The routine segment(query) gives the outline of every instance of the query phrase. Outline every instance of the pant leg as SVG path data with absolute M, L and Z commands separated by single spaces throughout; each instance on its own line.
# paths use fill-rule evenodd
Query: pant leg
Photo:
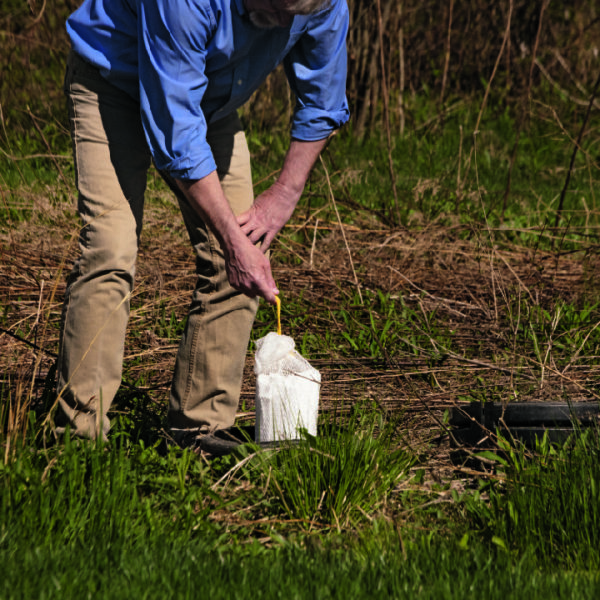
M 252 326 L 258 305 L 258 299 L 252 299 L 234 290 L 228 283 L 223 253 L 216 238 L 189 204 L 182 193 L 177 193 L 181 209 L 196 254 L 197 284 L 193 294 L 187 322 L 178 351 L 170 396 L 169 425 L 173 428 L 198 428 L 208 430 L 232 426 L 238 406 L 246 353 Z M 218 167 L 217 171 L 226 197 L 234 213 L 239 215 L 252 205 L 253 195 L 249 153 L 245 137 L 238 116 L 234 114 L 209 127 L 208 138 Z
M 80 256 L 69 277 L 63 309 L 57 378 L 57 388 L 59 408 L 56 418 L 57 430 L 69 424 L 75 435 L 94 438 L 99 435 L 105 435 L 109 428 L 107 414 L 121 380 L 125 333 L 129 314 L 129 301 L 133 285 L 138 241 L 141 230 L 147 171 L 150 165 L 150 154 L 143 134 L 138 103 L 103 79 L 96 69 L 72 53 L 68 61 L 65 89 L 68 103 L 78 191 L 78 210 L 83 224 L 79 239 Z

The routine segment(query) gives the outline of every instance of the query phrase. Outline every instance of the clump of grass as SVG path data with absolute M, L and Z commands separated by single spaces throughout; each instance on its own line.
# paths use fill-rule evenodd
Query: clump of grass
M 210 494 L 202 484 L 206 467 L 188 452 L 161 456 L 152 449 L 137 445 L 111 443 L 110 447 L 101 443 L 69 439 L 68 434 L 61 444 L 47 450 L 24 449 L 15 453 L 11 462 L 2 464 L 0 479 L 3 492 L 0 502 L 0 539 L 14 543 L 17 539 L 27 539 L 31 544 L 52 547 L 63 545 L 93 544 L 96 539 L 108 544 L 128 545 L 147 536 L 149 532 L 166 536 L 187 534 L 205 515 L 201 507 Z
M 541 568 L 556 568 L 597 570 L 600 565 L 598 550 L 600 543 L 600 442 L 597 430 L 591 429 L 577 434 L 562 447 L 551 446 L 546 437 L 538 442 L 536 455 L 532 459 L 524 450 L 516 451 L 500 440 L 507 453 L 508 459 L 499 459 L 504 465 L 504 478 L 486 483 L 483 490 L 490 499 L 484 502 L 478 492 L 467 501 L 467 512 L 476 528 L 501 549 L 521 555 L 532 555 Z
M 366 405 L 354 411 L 347 423 L 324 426 L 316 438 L 306 433 L 304 439 L 296 443 L 284 442 L 278 450 L 257 452 L 257 459 L 250 464 L 249 475 L 266 493 L 276 499 L 275 510 L 281 510 L 289 520 L 298 520 L 308 529 L 323 527 L 340 530 L 370 519 L 384 508 L 391 492 L 407 474 L 414 461 L 413 455 L 404 448 L 398 448 L 398 433 L 395 419 L 388 419 L 376 408 Z

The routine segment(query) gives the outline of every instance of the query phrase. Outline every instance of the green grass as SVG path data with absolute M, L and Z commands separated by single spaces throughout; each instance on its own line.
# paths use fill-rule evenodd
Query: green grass
M 466 235 L 472 235 L 472 228 L 484 226 L 491 229 L 494 240 L 516 241 L 540 249 L 560 241 L 564 250 L 575 250 L 598 237 L 599 220 L 597 163 L 594 159 L 595 140 L 593 135 L 585 135 L 578 153 L 565 198 L 560 236 L 552 234 L 561 191 L 564 185 L 576 135 L 584 115 L 578 109 L 563 110 L 559 121 L 552 108 L 541 103 L 533 106 L 526 127 L 521 135 L 510 180 L 510 195 L 505 199 L 513 147 L 516 139 L 520 115 L 500 98 L 486 110 L 479 132 L 474 134 L 479 108 L 477 98 L 450 103 L 454 108 L 441 118 L 437 105 L 424 95 L 407 98 L 406 109 L 412 117 L 411 129 L 403 135 L 394 135 L 392 154 L 396 180 L 401 224 L 418 230 L 432 223 L 463 226 Z M 377 133 L 357 145 L 350 126 L 334 139 L 325 153 L 324 162 L 331 176 L 342 217 L 349 222 L 393 222 L 396 217 L 385 145 Z M 19 160 L 0 155 L 0 172 L 4 188 L 16 191 L 0 204 L 0 224 L 30 220 L 32 207 L 19 192 L 24 186 L 38 192 L 55 183 L 58 176 L 68 181 L 73 179 L 68 136 L 64 123 L 50 122 L 34 138 L 9 136 L 0 142 L 5 152 L 13 157 L 33 157 Z M 280 167 L 287 145 L 284 127 L 254 132 L 249 121 L 248 141 L 254 161 L 257 192 L 266 186 Z M 317 164 L 298 215 L 324 207 L 319 218 L 336 221 L 329 203 L 329 192 L 322 167 Z M 154 174 L 150 179 L 150 187 L 165 190 Z M 49 149 L 62 157 L 55 160 L 49 157 Z
M 397 449 L 397 424 L 384 419 L 375 406 L 355 407 L 352 417 L 341 425 L 335 422 L 321 425 L 321 433 L 317 437 L 307 436 L 307 440 L 300 445 L 292 444 L 273 453 L 257 451 L 256 468 L 251 464 L 250 476 L 276 501 L 276 506 L 291 520 L 296 520 L 308 529 L 330 527 L 340 530 L 359 525 L 386 505 L 393 490 L 406 476 L 415 458 L 408 451 Z
M 512 111 L 490 102 L 478 134 L 473 136 L 479 102 L 461 101 L 442 118 L 429 97 L 406 99 L 410 125 L 403 137 L 394 131 L 392 157 L 396 169 L 401 227 L 387 230 L 395 218 L 386 147 L 378 134 L 358 144 L 348 129 L 334 138 L 316 169 L 292 225 L 275 245 L 273 262 L 282 280 L 284 329 L 304 356 L 349 376 L 349 399 L 340 394 L 338 408 L 321 417 L 321 434 L 277 451 L 258 452 L 252 444 L 235 455 L 206 463 L 191 453 L 168 447 L 162 433 L 172 354 L 183 326 L 188 298 L 180 281 L 191 276 L 179 262 L 167 269 L 152 242 L 178 243 L 186 236 L 176 210 L 156 172 L 149 174 L 148 230 L 142 237 L 142 258 L 160 264 L 136 287 L 123 386 L 115 402 L 108 446 L 68 440 L 52 443 L 43 420 L 52 401 L 52 361 L 28 344 L 55 352 L 60 305 L 50 290 L 64 279 L 77 234 L 71 166 L 48 158 L 0 159 L 2 255 L 0 325 L 22 340 L 20 351 L 7 343 L 0 402 L 0 598 L 213 598 L 357 598 L 594 598 L 598 597 L 599 441 L 589 433 L 559 449 L 542 441 L 534 452 L 504 448 L 488 476 L 449 470 L 433 476 L 444 435 L 443 412 L 429 399 L 495 400 L 597 397 L 600 374 L 600 315 L 596 253 L 600 215 L 593 135 L 584 137 L 558 231 L 552 229 L 581 111 L 562 110 L 562 129 L 548 107 L 536 104 L 521 138 L 506 206 L 503 199 L 518 120 Z M 286 137 L 275 131 L 249 133 L 258 192 L 266 186 L 285 153 Z M 423 434 L 409 413 L 390 414 L 383 401 L 389 398 L 428 408 L 438 419 Z M 339 257 L 331 271 L 306 268 L 311 246 Z M 275 330 L 275 311 L 261 304 L 252 340 Z M 2 147 L 22 157 L 40 153 L 40 140 L 11 140 Z M 49 126 L 43 132 L 61 154 L 69 154 L 63 130 Z M 332 196 L 347 227 L 349 249 L 340 236 Z M 296 283 L 293 267 L 322 278 Z M 344 271 L 351 254 L 359 280 Z M 388 387 L 373 387 L 383 373 Z
M 421 95 L 407 105 L 414 116 L 413 128 L 403 136 L 394 135 L 392 155 L 396 176 L 401 223 L 418 229 L 433 222 L 455 226 L 489 226 L 498 239 L 516 239 L 523 243 L 539 245 L 544 236 L 531 231 L 553 226 L 573 147 L 561 124 L 554 119 L 550 109 L 538 105 L 520 141 L 511 175 L 510 198 L 505 202 L 510 162 L 518 126 L 518 117 L 508 108 L 489 108 L 479 131 L 474 134 L 478 111 L 477 101 L 457 102 L 457 108 L 444 118 L 435 118 L 436 107 Z M 350 129 L 336 138 L 327 151 L 325 161 L 333 176 L 342 213 L 352 222 L 369 212 L 386 215 L 392 221 L 395 213 L 386 147 L 378 134 L 357 145 Z M 578 154 L 564 204 L 566 213 L 561 225 L 569 225 L 564 241 L 565 249 L 577 247 L 577 242 L 598 236 L 599 218 L 597 168 L 594 158 L 595 137 L 587 135 Z M 260 160 L 260 179 L 278 168 L 283 148 L 271 145 L 263 138 L 250 146 Z M 311 208 L 325 206 L 328 196 L 322 170 L 318 167 L 312 179 Z M 576 131 L 583 117 L 579 111 L 570 114 L 572 132 Z M 359 207 L 347 201 L 360 197 Z
M 53 354 L 56 350 L 62 285 L 75 250 L 78 228 L 71 149 L 61 84 L 67 47 L 64 17 L 74 8 L 72 0 L 42 3 L 7 0 L 2 18 L 3 75 L 0 84 L 0 328 L 0 371 L 0 598 L 370 598 L 595 599 L 599 596 L 600 445 L 596 431 L 588 431 L 560 448 L 541 440 L 534 450 L 514 449 L 501 439 L 498 453 L 484 452 L 488 473 L 454 470 L 447 460 L 444 409 L 455 400 L 600 399 L 600 322 L 598 254 L 600 223 L 597 122 L 593 111 L 575 161 L 558 228 L 554 229 L 560 197 L 586 107 L 571 100 L 590 95 L 578 88 L 583 67 L 571 61 L 573 75 L 552 71 L 561 90 L 536 80 L 527 107 L 522 100 L 524 81 L 500 68 L 477 130 L 483 94 L 452 98 L 457 81 L 460 47 L 454 32 L 445 106 L 438 106 L 439 57 L 426 57 L 419 67 L 419 47 L 407 66 L 426 76 L 415 92 L 410 74 L 401 99 L 407 126 L 402 134 L 397 119 L 397 88 L 392 89 L 392 159 L 399 207 L 395 207 L 385 134 L 379 115 L 360 143 L 349 126 L 334 137 L 313 173 L 292 224 L 274 245 L 273 262 L 282 281 L 284 327 L 303 355 L 351 382 L 339 392 L 337 409 L 322 416 L 320 435 L 275 451 L 259 452 L 252 444 L 232 456 L 208 462 L 167 445 L 162 433 L 173 353 L 184 324 L 192 265 L 171 257 L 169 244 L 186 237 L 177 209 L 155 170 L 148 175 L 148 226 L 142 237 L 140 278 L 134 299 L 123 385 L 114 404 L 109 445 L 48 438 L 47 413 L 53 402 Z M 280 122 L 262 114 L 267 130 L 254 130 L 254 115 L 244 112 L 258 193 L 267 186 L 279 168 L 288 144 L 285 102 L 270 103 Z M 259 309 L 253 340 L 275 329 L 275 311 L 264 304 Z M 559 17 L 558 40 L 569 37 L 561 25 L 578 19 L 556 6 L 545 18 L 545 28 Z M 590 28 L 566 50 L 567 65 L 593 32 Z M 553 50 L 543 38 L 538 56 L 548 69 Z M 349 249 L 341 238 L 332 197 L 347 228 Z M 512 37 L 521 35 L 529 15 L 513 18 Z M 525 115 L 514 166 L 511 162 L 517 131 Z M 144 280 L 145 259 L 155 259 L 154 270 Z M 307 269 L 311 246 L 317 248 L 316 266 Z M 389 414 L 389 398 L 408 410 Z M 358 276 L 346 270 L 350 254 Z M 409 411 L 421 407 L 420 420 Z
M 291 519 L 265 519 L 264 512 L 272 497 L 271 511 L 278 507 L 276 487 L 292 484 L 298 474 L 307 473 L 316 466 L 307 446 L 298 448 L 293 469 L 285 469 L 286 458 L 257 460 L 253 469 L 263 472 L 262 484 L 241 467 L 230 470 L 226 460 L 209 467 L 187 452 L 163 452 L 116 437 L 108 447 L 72 441 L 45 450 L 29 446 L 16 452 L 1 468 L 0 535 L 0 597 L 5 598 L 128 598 L 197 597 L 199 593 L 212 597 L 275 598 L 283 591 L 289 598 L 397 597 L 462 598 L 474 595 L 486 598 L 594 598 L 600 588 L 597 549 L 600 473 L 597 460 L 600 449 L 597 438 L 587 437 L 561 451 L 544 449 L 533 459 L 517 453 L 506 465 L 501 483 L 482 482 L 481 488 L 463 491 L 449 510 L 430 506 L 421 492 L 400 491 L 401 501 L 387 518 L 362 519 L 361 526 L 335 528 L 328 534 L 321 523 L 301 533 Z M 336 459 L 375 456 L 387 448 L 374 442 L 359 450 L 332 448 Z M 400 466 L 389 459 L 380 461 L 381 475 L 395 479 Z M 362 484 L 364 475 L 361 469 L 345 476 L 347 484 Z M 332 525 L 338 521 L 325 509 L 321 516 Z M 264 477 L 278 477 L 278 483 L 264 487 Z M 358 503 L 369 515 L 368 499 L 361 496 Z
M 481 490 L 489 493 L 489 503 L 483 503 L 478 495 L 467 502 L 467 512 L 477 529 L 507 552 L 517 555 L 530 554 L 540 568 L 549 569 L 559 566 L 564 569 L 597 572 L 600 562 L 598 551 L 600 528 L 600 503 L 599 499 L 600 467 L 597 431 L 586 431 L 559 450 L 543 439 L 537 446 L 537 454 L 534 460 L 525 458 L 525 454 L 512 451 L 507 443 L 503 444 L 509 452 L 509 460 L 500 459 L 507 465 L 506 479 L 486 484 Z

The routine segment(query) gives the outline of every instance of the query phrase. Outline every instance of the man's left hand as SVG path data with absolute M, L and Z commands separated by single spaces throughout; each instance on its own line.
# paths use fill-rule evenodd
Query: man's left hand
M 275 237 L 288 221 L 293 213 L 301 193 L 292 190 L 279 181 L 277 181 L 257 198 L 251 208 L 237 217 L 237 221 L 243 232 L 254 245 L 260 242 L 262 251 L 266 252 Z

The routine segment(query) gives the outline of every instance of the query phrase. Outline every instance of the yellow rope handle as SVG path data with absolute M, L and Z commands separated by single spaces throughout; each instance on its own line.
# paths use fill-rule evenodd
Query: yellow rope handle
M 275 296 L 276 305 L 277 311 L 277 332 L 280 336 L 282 332 L 281 327 L 281 301 L 279 297 L 280 296 Z

